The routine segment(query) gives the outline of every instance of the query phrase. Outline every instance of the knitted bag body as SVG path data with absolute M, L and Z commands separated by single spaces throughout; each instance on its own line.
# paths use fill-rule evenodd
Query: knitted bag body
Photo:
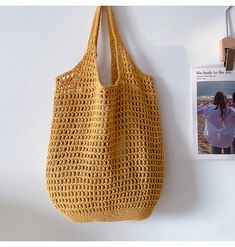
M 118 32 L 111 7 L 97 7 L 91 30 L 87 49 L 81 61 L 71 70 L 56 77 L 56 87 L 54 95 L 53 113 L 47 159 L 46 172 L 46 186 L 51 200 L 55 207 L 71 220 L 78 222 L 103 221 L 141 220 L 150 216 L 159 199 L 163 181 L 164 160 L 162 131 L 160 121 L 158 102 L 154 86 L 153 76 L 142 73 L 134 63 L 125 48 Z M 110 36 L 111 60 L 112 83 L 106 86 L 102 85 L 99 79 L 97 64 L 97 40 L 101 15 L 103 9 L 107 10 L 108 27 Z

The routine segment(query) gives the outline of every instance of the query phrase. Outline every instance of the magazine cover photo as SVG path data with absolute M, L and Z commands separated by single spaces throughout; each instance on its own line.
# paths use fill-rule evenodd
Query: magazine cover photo
M 235 80 L 231 80 L 231 74 L 227 79 L 225 71 L 224 73 L 225 76 L 216 76 L 218 72 L 214 74 L 212 70 L 214 77 L 206 76 L 206 78 L 196 78 L 197 105 L 196 109 L 197 139 L 197 151 L 199 155 L 235 155 Z

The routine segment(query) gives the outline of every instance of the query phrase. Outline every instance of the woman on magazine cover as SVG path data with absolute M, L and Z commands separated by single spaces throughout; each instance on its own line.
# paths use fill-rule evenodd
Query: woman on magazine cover
M 222 149 L 224 154 L 231 154 L 231 148 L 233 145 L 235 129 L 235 109 L 228 103 L 226 98 L 223 92 L 217 92 L 215 96 L 214 95 L 214 100 L 213 104 L 203 104 L 198 105 L 198 109 L 197 110 L 198 114 L 202 114 L 205 118 L 205 125 L 206 127 L 204 133 L 206 133 L 209 141 L 212 147 L 212 154 L 222 154 Z

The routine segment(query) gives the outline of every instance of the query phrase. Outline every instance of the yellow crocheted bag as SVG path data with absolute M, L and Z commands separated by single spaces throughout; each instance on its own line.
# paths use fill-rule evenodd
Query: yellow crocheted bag
M 57 76 L 55 89 L 52 120 L 46 167 L 46 180 L 47 190 L 52 202 L 58 210 L 71 220 L 78 222 L 104 221 L 143 220 L 150 216 L 158 200 L 162 189 L 164 164 L 162 128 L 161 128 L 157 96 L 155 90 L 153 77 L 140 71 L 129 56 L 119 35 L 111 7 L 97 7 L 91 30 L 87 49 L 81 61 L 69 71 Z M 112 83 L 106 86 L 102 85 L 99 79 L 97 64 L 97 40 L 101 15 L 103 9 L 107 10 L 108 27 L 110 36 Z

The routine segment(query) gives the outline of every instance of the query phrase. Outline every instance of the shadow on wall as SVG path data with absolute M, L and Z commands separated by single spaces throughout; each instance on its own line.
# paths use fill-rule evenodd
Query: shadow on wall
M 162 99 L 162 111 L 164 136 L 165 146 L 165 169 L 163 189 L 159 202 L 154 212 L 154 217 L 157 221 L 158 215 L 172 216 L 172 214 L 177 215 L 183 215 L 191 213 L 195 208 L 199 199 L 197 188 L 197 183 L 194 171 L 194 163 L 191 156 L 191 151 L 185 136 L 184 130 L 189 131 L 190 125 L 188 128 L 185 123 L 183 129 L 179 124 L 177 118 L 177 112 L 174 112 L 173 102 L 169 100 L 171 96 L 164 83 L 159 78 L 158 83 L 159 92 L 164 92 L 164 99 Z M 166 126 L 165 122 L 172 123 L 167 125 Z M 179 106 L 184 104 L 179 102 Z
M 228 29 L 229 27 L 228 32 L 229 32 L 228 35 L 232 37 L 235 37 L 235 33 L 234 20 L 233 13 L 235 13 L 235 8 L 233 8 L 235 7 L 231 8 L 228 14 Z
M 74 227 L 76 223 L 66 219 L 63 216 L 59 217 L 55 213 L 55 217 L 49 214 L 45 214 L 41 211 L 21 206 L 16 204 L 14 205 L 0 202 L 0 241 L 38 241 L 36 240 L 45 241 L 50 241 L 55 240 L 59 241 L 80 240 L 92 240 L 96 238 L 99 239 L 99 236 L 96 236 L 96 231 L 92 231 L 92 235 L 89 229 L 90 224 L 84 225 L 85 224 L 78 225 Z
M 185 214 L 191 212 L 196 206 L 196 202 L 200 201 L 197 191 L 197 184 L 195 176 L 191 150 L 192 146 L 192 135 L 189 134 L 190 142 L 187 138 L 187 133 L 192 131 L 191 103 L 190 68 L 184 47 L 159 47 L 155 46 L 146 38 L 143 42 L 144 36 L 140 44 L 138 37 L 135 37 L 135 33 L 130 31 L 136 26 L 129 23 L 129 17 L 125 7 L 120 7 L 122 11 L 118 11 L 117 20 L 125 20 L 125 25 L 120 28 L 121 37 L 125 40 L 127 35 L 133 50 L 138 54 L 138 60 L 144 61 L 144 67 L 143 72 L 146 70 L 156 78 L 156 90 L 158 95 L 162 125 L 164 133 L 165 155 L 165 169 L 164 184 L 162 194 L 160 200 L 151 217 L 156 219 L 161 215 L 169 215 L 169 217 L 173 214 Z M 152 65 L 145 56 L 143 45 L 149 49 L 156 52 L 157 60 L 156 60 L 157 68 Z M 159 77 L 160 71 L 167 68 L 169 72 L 165 79 L 173 84 L 167 87 L 167 83 L 163 79 Z M 180 119 L 179 116 L 182 118 L 183 113 L 184 119 Z M 128 50 L 130 51 L 128 45 L 126 45 Z M 155 57 L 153 56 L 152 61 L 154 61 Z
M 195 163 L 192 157 L 192 146 L 193 138 L 192 117 L 191 115 L 192 107 L 190 79 L 190 69 L 185 50 L 181 47 L 164 47 L 156 49 L 159 49 L 159 53 L 171 55 L 171 62 L 174 66 L 174 74 L 169 71 L 170 75 L 167 79 L 180 90 L 168 88 L 162 79 L 156 76 L 160 102 L 160 106 L 164 133 L 165 147 L 165 173 L 163 191 L 159 203 L 154 213 L 156 216 L 156 221 L 159 214 L 163 214 L 168 216 L 189 214 L 196 208 L 200 198 L 197 188 L 197 178 L 195 177 L 194 166 Z M 160 66 L 167 68 L 169 61 L 164 60 Z

